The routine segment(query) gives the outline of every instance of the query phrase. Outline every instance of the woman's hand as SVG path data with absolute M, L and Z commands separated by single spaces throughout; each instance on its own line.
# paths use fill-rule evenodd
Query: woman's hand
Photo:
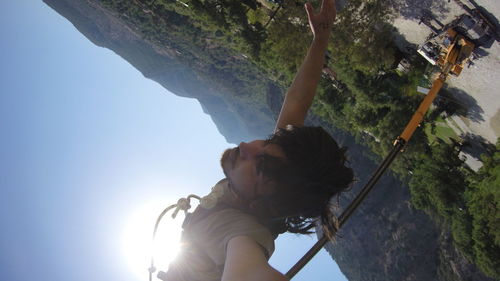
M 303 126 L 308 111 L 311 106 L 321 75 L 325 59 L 325 52 L 328 46 L 330 33 L 336 16 L 335 0 L 322 0 L 320 12 L 315 14 L 310 3 L 306 3 L 305 7 L 308 17 L 310 27 L 314 35 L 314 39 L 303 62 L 290 87 L 287 92 L 276 126 L 275 131 L 288 125 L 299 126 Z
M 321 8 L 318 14 L 314 13 L 312 5 L 309 2 L 305 4 L 305 7 L 307 14 L 310 27 L 316 41 L 317 40 L 328 40 L 336 15 L 335 0 L 322 0 Z

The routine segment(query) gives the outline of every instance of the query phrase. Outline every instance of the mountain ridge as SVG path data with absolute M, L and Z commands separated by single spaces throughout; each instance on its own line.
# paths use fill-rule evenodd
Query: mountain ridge
M 241 112 L 234 108 L 235 101 L 230 99 L 231 95 L 216 89 L 189 68 L 184 66 L 178 59 L 180 52 L 171 46 L 165 45 L 161 47 L 145 42 L 137 32 L 119 19 L 110 11 L 104 8 L 94 1 L 76 1 L 70 4 L 65 1 L 43 1 L 48 5 L 65 17 L 86 37 L 97 46 L 108 48 L 127 61 L 142 73 L 145 77 L 155 81 L 174 94 L 182 97 L 195 98 L 199 101 L 203 109 L 212 119 L 223 136 L 231 143 L 238 143 L 243 139 L 261 138 L 267 136 L 262 131 L 272 132 L 274 122 L 269 110 L 266 115 L 258 114 L 259 124 L 257 129 L 242 121 Z M 264 127 L 263 131 L 260 127 Z

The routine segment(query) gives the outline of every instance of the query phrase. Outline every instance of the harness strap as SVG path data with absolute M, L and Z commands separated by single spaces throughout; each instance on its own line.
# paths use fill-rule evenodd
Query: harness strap
M 192 194 L 184 198 L 179 199 L 177 203 L 170 206 L 163 210 L 158 217 L 155 224 L 152 240 L 154 241 L 156 236 L 157 230 L 160 222 L 164 215 L 170 210 L 174 208 L 175 208 L 171 218 L 175 218 L 180 210 L 184 211 L 187 216 L 187 212 L 191 206 L 190 203 L 190 199 L 193 198 L 197 199 L 201 201 L 201 197 Z M 154 257 L 152 254 L 151 259 L 151 265 L 148 269 L 149 275 L 149 281 L 152 281 L 152 274 L 156 271 L 156 267 L 154 265 Z

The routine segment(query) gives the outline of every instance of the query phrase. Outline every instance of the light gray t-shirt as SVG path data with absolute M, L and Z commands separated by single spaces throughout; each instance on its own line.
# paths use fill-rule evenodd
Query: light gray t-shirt
M 230 208 L 225 208 L 212 213 L 200 220 L 186 225 L 182 235 L 181 249 L 177 257 L 170 265 L 168 271 L 163 279 L 170 281 L 204 281 L 221 280 L 226 256 L 226 251 L 227 245 L 231 238 L 238 236 L 248 236 L 258 243 L 262 248 L 267 258 L 271 256 L 274 250 L 274 238 L 270 231 L 264 226 L 254 217 L 239 210 Z

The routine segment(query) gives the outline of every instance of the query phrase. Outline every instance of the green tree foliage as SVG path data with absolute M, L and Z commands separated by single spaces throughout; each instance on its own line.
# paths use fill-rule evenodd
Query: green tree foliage
M 467 203 L 472 219 L 473 256 L 479 267 L 486 273 L 492 277 L 500 279 L 500 213 L 499 209 L 500 203 L 500 139 L 496 145 L 496 149 L 491 156 L 483 156 L 484 165 L 478 172 L 477 178 L 466 192 Z
M 417 208 L 425 210 L 430 210 L 448 220 L 452 217 L 455 212 L 463 208 L 464 204 L 462 196 L 465 189 L 465 176 L 462 169 L 464 161 L 459 158 L 459 150 L 454 146 L 439 140 L 437 145 L 430 147 L 429 151 L 419 154 L 414 163 L 413 174 L 409 182 L 409 186 L 413 196 L 412 201 Z
M 392 26 L 387 22 L 391 17 L 391 10 L 389 9 L 387 1 L 379 0 L 351 0 L 338 16 L 338 20 L 334 30 L 335 36 L 333 36 L 333 46 L 337 46 L 332 54 L 336 65 L 347 72 L 358 71 L 368 74 L 375 74 L 382 70 L 388 70 L 395 62 L 396 49 L 393 38 L 392 32 Z
M 432 147 L 430 153 L 420 154 L 413 171 L 409 184 L 412 195 L 412 202 L 415 207 L 426 211 L 433 215 L 437 214 L 446 225 L 450 225 L 455 244 L 467 258 L 477 264 L 482 271 L 493 278 L 500 278 L 500 213 L 498 208 L 500 201 L 500 140 L 497 144 L 496 151 L 490 156 L 483 156 L 484 165 L 477 174 L 464 170 L 462 166 L 462 160 L 459 159 L 457 146 L 448 144 L 439 140 L 437 145 Z
M 297 14 L 297 8 L 293 7 L 282 9 L 288 13 L 282 13 L 277 15 L 272 23 L 267 30 L 268 35 L 263 47 L 261 58 L 265 64 L 266 68 L 272 69 L 275 74 L 280 74 L 285 75 L 284 84 L 290 82 L 300 65 L 311 40 L 309 28 L 307 25 L 307 20 L 302 13 L 300 17 Z M 293 17 L 293 22 L 289 19 Z
M 472 232 L 472 218 L 467 208 L 463 208 L 459 207 L 459 209 L 455 211 L 451 219 L 451 226 L 452 236 L 456 246 L 458 247 L 467 258 L 467 259 L 474 262 L 473 249 L 473 241 L 471 236 Z

